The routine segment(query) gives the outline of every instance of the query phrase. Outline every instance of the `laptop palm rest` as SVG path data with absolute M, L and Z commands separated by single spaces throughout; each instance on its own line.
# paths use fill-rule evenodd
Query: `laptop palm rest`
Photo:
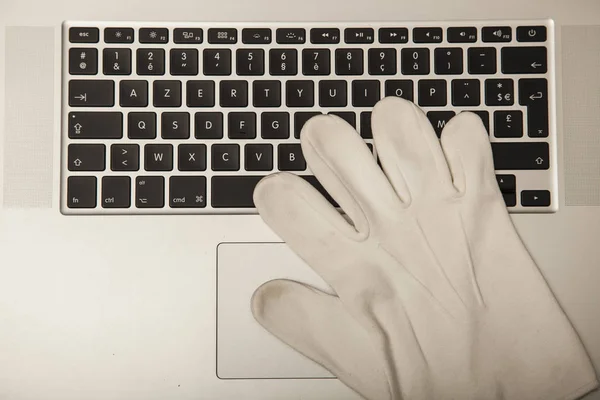
M 222 379 L 265 379 L 332 378 L 331 374 L 319 365 L 294 350 L 272 335 L 256 322 L 251 312 L 250 301 L 253 293 L 261 284 L 273 279 L 283 278 L 295 280 L 312 285 L 324 291 L 331 292 L 329 286 L 309 267 L 283 243 L 222 243 L 218 246 L 217 277 L 217 375 Z

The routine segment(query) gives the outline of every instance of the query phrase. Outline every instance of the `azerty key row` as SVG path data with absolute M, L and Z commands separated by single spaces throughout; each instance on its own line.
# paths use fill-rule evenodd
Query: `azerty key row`
M 309 76 L 329 75 L 333 72 L 338 76 L 373 75 L 396 75 L 399 69 L 403 75 L 427 75 L 431 73 L 431 50 L 427 48 L 404 48 L 398 51 L 394 48 L 368 48 L 365 68 L 365 51 L 361 49 L 344 48 L 335 50 L 332 69 L 331 51 L 327 49 L 305 49 L 301 51 L 301 62 L 299 67 L 299 54 L 297 49 L 270 49 L 267 56 L 264 49 L 237 49 L 234 62 L 232 49 L 202 49 L 202 74 L 206 76 L 231 76 L 235 63 L 235 73 L 240 76 L 261 76 L 267 74 L 274 76 L 294 76 L 300 73 Z M 131 48 L 104 48 L 102 52 L 102 74 L 107 75 L 131 75 L 134 70 L 139 75 L 166 75 L 166 51 L 160 48 L 137 49 L 135 69 Z M 500 71 L 506 74 L 542 74 L 547 72 L 547 47 L 505 47 L 500 50 Z M 433 72 L 438 75 L 461 75 L 464 71 L 464 52 L 462 48 L 438 48 L 433 51 Z M 169 74 L 176 76 L 197 76 L 200 71 L 199 49 L 184 49 L 171 49 L 169 53 Z M 467 50 L 467 70 L 469 74 L 497 74 L 498 49 L 491 47 L 474 47 Z M 74 75 L 98 75 L 98 48 L 70 48 L 69 53 L 69 74 Z

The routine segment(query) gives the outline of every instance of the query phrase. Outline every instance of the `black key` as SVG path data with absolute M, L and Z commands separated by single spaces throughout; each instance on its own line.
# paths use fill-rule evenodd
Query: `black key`
M 178 146 L 178 171 L 206 171 L 206 144 L 182 144 Z
M 247 144 L 244 149 L 245 151 L 245 169 L 248 171 L 271 171 L 273 168 L 273 146 L 269 144 Z
M 452 81 L 452 104 L 455 106 L 479 106 L 481 102 L 481 98 L 480 81 L 475 79 L 461 79 Z
M 419 106 L 431 107 L 446 106 L 447 102 L 447 84 L 445 80 L 420 80 L 419 83 Z
M 71 27 L 69 30 L 69 41 L 72 43 L 99 43 L 99 29 L 94 27 Z
M 203 74 L 208 76 L 212 75 L 221 76 L 231 75 L 232 64 L 231 59 L 231 49 L 203 49 Z
M 281 106 L 281 81 L 253 81 L 253 103 L 254 107 L 277 107 Z
M 401 51 L 401 58 L 402 56 L 401 66 L 402 74 L 407 75 L 428 75 L 430 71 L 430 51 L 426 48 L 403 48 Z
M 166 28 L 140 28 L 139 33 L 139 43 L 168 43 L 169 37 L 169 30 Z
M 130 112 L 128 115 L 128 139 L 153 139 L 157 137 L 156 128 L 156 114 L 153 112 Z
M 443 38 L 443 32 L 442 28 L 430 27 L 419 27 L 413 29 L 413 43 L 441 43 Z
M 214 81 L 202 80 L 197 81 L 188 81 L 186 91 L 186 102 L 188 107 L 215 107 L 215 85 Z
M 380 28 L 378 33 L 379 37 L 379 42 L 384 44 L 391 43 L 408 43 L 408 28 Z
M 244 28 L 242 31 L 242 42 L 245 44 L 270 44 L 272 40 L 272 34 L 271 29 L 265 28 Z
M 173 168 L 173 147 L 169 144 L 147 144 L 144 148 L 144 167 L 146 171 L 171 171 Z
M 123 135 L 123 116 L 121 112 L 70 112 L 68 121 L 69 139 L 120 139 Z
M 254 207 L 253 196 L 254 190 L 256 185 L 264 176 L 213 176 L 211 179 L 211 204 L 213 208 L 250 208 Z
M 195 115 L 195 126 L 194 130 L 196 139 L 219 139 L 223 138 L 223 114 L 220 112 L 197 112 Z
M 235 144 L 214 144 L 211 148 L 212 170 L 217 171 L 236 171 L 240 169 L 239 160 L 239 145 Z M 214 196 L 214 186 L 213 188 L 213 198 Z
M 198 44 L 203 42 L 203 32 L 202 28 L 175 28 L 174 30 L 173 37 L 174 43 L 180 44 L 191 43 Z
M 261 137 L 265 139 L 286 139 L 290 137 L 289 122 L 289 113 L 285 112 L 267 112 L 261 114 Z
M 70 144 L 68 147 L 68 167 L 69 171 L 105 171 L 105 145 L 101 144 Z
M 521 192 L 521 205 L 525 207 L 547 207 L 551 205 L 551 196 L 550 191 L 544 190 L 525 190 Z
M 138 49 L 136 55 L 137 53 L 137 75 L 165 75 L 165 49 Z
M 440 138 L 443 130 L 448 122 L 456 115 L 454 111 L 431 111 L 426 114 L 431 123 L 439 139 Z
M 360 117 L 360 134 L 362 138 L 367 139 L 371 139 L 373 138 L 372 134 L 371 121 L 372 112 L 361 112 Z
M 171 208 L 202 208 L 206 207 L 206 177 L 202 176 L 171 176 L 169 180 L 169 204 Z
M 228 115 L 228 137 L 231 139 L 252 139 L 256 138 L 256 113 L 252 112 L 230 112 Z
M 319 82 L 319 105 L 322 107 L 345 107 L 347 104 L 347 82 L 342 80 L 323 80 Z
M 385 83 L 385 96 L 394 96 L 403 98 L 409 101 L 414 101 L 414 84 L 412 80 L 387 80 Z
M 510 42 L 512 39 L 512 28 L 505 26 L 503 27 L 482 27 L 482 38 L 483 42 Z
M 329 114 L 337 116 L 341 118 L 349 124 L 354 128 L 356 129 L 356 114 L 353 112 L 330 112 Z
M 105 43 L 133 43 L 135 36 L 133 28 L 104 28 L 104 39 Z
M 131 178 L 127 176 L 104 176 L 102 179 L 102 187 L 101 204 L 103 208 L 129 208 L 131 205 Z
M 233 28 L 210 28 L 208 31 L 208 42 L 211 44 L 233 44 L 237 43 L 237 29 Z
M 503 73 L 508 74 L 541 74 L 546 73 L 548 69 L 547 60 L 547 47 L 504 47 L 501 51 L 501 68 Z
M 316 44 L 338 44 L 340 41 L 340 30 L 337 28 L 313 28 L 310 32 L 310 37 L 311 43 Z
M 281 171 L 302 171 L 306 170 L 306 162 L 304 158 L 300 144 L 278 144 L 278 169 Z
M 503 198 L 507 207 L 512 207 L 516 206 L 516 193 L 502 193 Z
M 306 39 L 306 32 L 304 28 L 280 28 L 276 30 L 276 42 L 279 44 L 301 44 L 305 43 Z
M 236 58 L 237 68 L 236 67 L 237 74 L 241 76 L 262 75 L 264 74 L 264 49 L 238 49 L 236 54 Z
M 113 144 L 111 147 L 111 171 L 139 171 L 139 146 L 136 144 Z
M 302 53 L 302 69 L 304 75 L 329 75 L 331 72 L 330 49 L 304 49 Z
M 477 40 L 477 28 L 473 27 L 452 27 L 447 29 L 447 39 L 449 43 L 475 43 Z
M 490 122 L 489 113 L 488 111 L 484 111 L 472 110 L 474 111 L 470 111 L 479 116 L 489 136 L 490 130 Z
M 335 69 L 337 75 L 363 75 L 363 49 L 337 49 L 335 55 Z
M 104 75 L 130 75 L 132 63 L 131 58 L 131 49 L 119 48 L 105 48 L 103 51 L 103 71 Z
M 468 53 L 468 70 L 469 74 L 495 74 L 497 70 L 496 52 L 496 48 L 469 48 Z
M 314 81 L 296 81 L 292 80 L 286 82 L 286 105 L 289 107 L 314 107 Z
M 198 50 L 194 49 L 170 49 L 170 71 L 171 75 L 198 75 L 198 61 Z
M 190 136 L 190 117 L 188 112 L 164 112 L 161 116 L 161 137 L 164 139 L 188 139 Z
M 97 201 L 97 177 L 79 176 L 69 176 L 67 183 L 67 206 L 70 208 L 95 208 Z
M 319 112 L 296 112 L 294 115 L 294 135 L 296 139 L 300 139 L 301 131 L 307 121 L 311 118 L 317 115 L 321 115 L 321 113 Z
M 181 92 L 181 81 L 154 81 L 153 86 L 153 103 L 154 107 L 180 107 L 182 103 Z
M 519 104 L 527 107 L 527 131 L 529 137 L 547 137 L 549 133 L 548 95 L 548 83 L 546 79 L 519 79 Z
M 110 107 L 114 106 L 115 99 L 114 88 L 114 81 L 110 80 L 69 80 L 69 105 L 72 107 Z
M 512 143 L 500 142 L 491 142 L 494 158 L 495 170 L 545 170 L 549 169 L 549 144 L 544 142 L 516 142 Z
M 121 107 L 144 107 L 148 106 L 148 81 L 126 80 L 121 80 L 119 89 L 120 97 L 119 103 Z
M 514 81 L 511 79 L 489 79 L 485 81 L 485 88 L 486 96 L 485 101 L 487 106 L 505 106 L 514 104 Z
M 457 75 L 463 73 L 463 52 L 462 48 L 437 48 L 434 53 L 435 57 L 435 73 L 439 75 L 455 74 Z
M 519 26 L 517 29 L 517 41 L 522 42 L 545 42 L 547 39 L 547 28 L 544 26 Z
M 140 176 L 136 178 L 136 208 L 164 208 L 164 178 L 161 176 Z
M 352 82 L 352 105 L 356 107 L 372 107 L 381 99 L 380 90 L 380 81 L 374 80 L 358 80 Z
M 369 49 L 368 54 L 368 70 L 370 75 L 396 75 L 396 50 L 392 48 L 383 49 Z
M 220 81 L 220 107 L 248 107 L 248 81 L 236 80 L 238 81 Z
M 69 51 L 69 73 L 72 75 L 96 75 L 98 72 L 98 50 L 93 48 L 71 48 Z
M 269 53 L 269 70 L 271 75 L 277 76 L 292 75 L 296 75 L 298 67 L 297 64 L 297 49 L 272 49 Z
M 374 30 L 371 28 L 346 28 L 344 31 L 345 42 L 349 44 L 353 44 L 374 43 Z
M 516 180 L 515 175 L 496 175 L 497 183 L 498 181 L 499 188 L 502 193 L 515 193 L 516 191 Z
M 523 137 L 523 115 L 522 111 L 514 110 L 512 111 L 494 111 L 494 135 L 497 137 Z

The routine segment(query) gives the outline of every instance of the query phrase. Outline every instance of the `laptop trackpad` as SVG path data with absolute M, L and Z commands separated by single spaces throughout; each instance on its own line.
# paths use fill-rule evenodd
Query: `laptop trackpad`
M 331 292 L 329 286 L 309 267 L 283 243 L 221 243 L 217 250 L 218 255 L 217 270 L 218 281 L 217 304 L 217 374 L 221 379 L 268 378 L 329 378 L 333 376 L 319 365 L 294 350 L 272 335 L 256 322 L 251 313 L 250 302 L 253 292 L 263 283 L 272 279 L 283 278 L 295 280 L 312 285 L 324 291 Z

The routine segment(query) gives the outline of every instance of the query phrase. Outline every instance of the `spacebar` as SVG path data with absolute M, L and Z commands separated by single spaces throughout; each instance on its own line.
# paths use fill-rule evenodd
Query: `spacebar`
M 211 180 L 211 204 L 213 208 L 251 208 L 255 207 L 253 200 L 253 196 L 254 188 L 264 176 L 213 176 Z M 314 176 L 301 176 L 326 197 L 329 201 L 336 205 L 334 201 L 316 179 Z

